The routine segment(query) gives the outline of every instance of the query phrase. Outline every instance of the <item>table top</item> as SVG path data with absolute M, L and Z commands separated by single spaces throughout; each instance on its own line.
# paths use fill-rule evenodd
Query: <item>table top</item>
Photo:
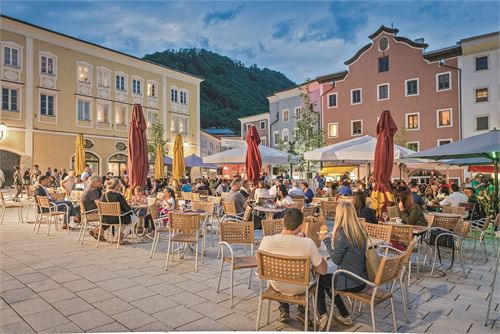
M 136 209 L 147 208 L 150 207 L 146 204 L 141 204 L 129 203 L 129 205 L 130 207 Z
M 388 221 L 386 222 L 379 222 L 380 224 L 398 226 L 412 226 L 413 228 L 413 233 L 414 235 L 418 235 L 424 233 L 428 230 L 429 230 L 429 227 L 425 226 L 412 225 L 408 225 L 403 223 L 398 223 L 394 221 Z
M 261 206 L 253 206 L 253 209 L 257 211 L 264 212 L 271 212 L 276 213 L 285 211 L 286 208 L 272 208 Z
M 464 214 L 445 213 L 440 212 L 436 212 L 432 213 L 434 216 L 449 217 L 455 217 L 466 218 L 468 217 L 468 213 L 467 212 Z
M 329 254 L 324 243 L 322 241 L 319 248 L 318 248 L 320 253 L 322 257 L 327 258 L 329 257 Z M 374 238 L 370 237 L 370 241 L 372 246 L 375 247 L 383 243 L 385 243 L 385 240 Z

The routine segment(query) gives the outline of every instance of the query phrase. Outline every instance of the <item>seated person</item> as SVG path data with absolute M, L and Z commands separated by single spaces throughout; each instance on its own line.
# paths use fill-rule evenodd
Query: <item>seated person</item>
M 94 175 L 89 178 L 89 183 L 90 187 L 86 189 L 83 193 L 81 197 L 81 201 L 84 206 L 81 210 L 86 211 L 96 210 L 96 211 L 88 214 L 87 218 L 88 220 L 92 219 L 98 219 L 97 210 L 97 206 L 95 201 L 100 199 L 102 195 L 102 179 L 99 175 Z
M 468 198 L 465 194 L 461 193 L 459 188 L 457 184 L 453 183 L 450 188 L 452 193 L 439 203 L 442 206 L 450 205 L 453 207 L 459 207 L 460 202 L 461 203 L 466 203 L 468 202 Z
M 277 193 L 276 206 L 281 207 L 294 207 L 294 202 L 292 198 L 288 195 L 287 187 L 283 184 L 281 184 L 277 189 Z
M 352 196 L 352 193 L 349 182 L 348 181 L 344 181 L 342 186 L 339 187 L 337 194 L 337 196 Z
M 400 215 L 404 223 L 411 225 L 427 226 L 428 224 L 423 212 L 421 206 L 413 202 L 413 198 L 408 188 L 404 187 L 400 187 L 398 194 L 399 200 L 398 206 L 400 213 Z
M 72 202 L 68 201 L 53 200 L 47 188 L 49 185 L 50 179 L 45 175 L 40 175 L 37 179 L 37 183 L 35 187 L 35 196 L 47 196 L 50 202 L 57 207 L 57 211 L 62 212 L 67 212 L 68 214 L 64 216 L 63 229 L 68 229 L 69 218 L 74 216 L 75 223 L 80 223 L 80 218 L 79 207 L 74 207 Z M 43 212 L 48 212 L 48 209 L 44 209 Z
M 240 192 L 246 200 L 250 197 L 251 192 L 248 180 L 243 180 L 241 185 Z
M 181 190 L 183 192 L 192 192 L 192 188 L 190 184 L 189 184 L 187 179 L 182 179 L 182 183 Z
M 296 235 L 302 230 L 303 216 L 300 210 L 292 208 L 285 210 L 284 218 L 284 226 L 281 234 L 270 236 L 265 236 L 260 245 L 259 250 L 279 255 L 310 257 L 311 263 L 319 274 L 325 274 L 327 270 L 326 260 L 322 258 L 316 245 L 312 239 L 299 237 Z M 270 283 L 273 288 L 283 294 L 292 296 L 304 294 L 304 286 L 287 283 L 271 281 Z M 284 323 L 288 323 L 290 319 L 289 312 L 289 305 L 281 302 L 279 307 L 280 313 L 280 322 Z M 299 305 L 297 319 L 303 322 L 305 321 L 305 307 Z
M 236 179 L 231 182 L 231 189 L 227 195 L 225 199 L 226 202 L 235 202 L 236 213 L 237 215 L 244 213 L 248 205 L 244 197 L 240 192 L 241 188 L 241 181 Z M 252 220 L 254 223 L 254 229 L 262 229 L 261 223 L 261 219 L 258 215 L 253 215 Z
M 378 220 L 376 216 L 375 211 L 366 205 L 366 196 L 364 191 L 363 190 L 359 190 L 354 193 L 353 202 L 357 215 L 360 218 L 364 218 L 367 222 L 375 224 L 378 224 Z
M 264 181 L 260 181 L 259 180 L 257 189 L 255 189 L 254 196 L 255 201 L 258 203 L 260 202 L 260 198 L 268 198 L 269 196 L 269 192 L 265 185 L 265 183 Z
M 332 261 L 337 265 L 338 269 L 343 269 L 351 272 L 365 279 L 368 279 L 366 267 L 366 250 L 368 239 L 368 234 L 363 225 L 358 221 L 354 206 L 350 202 L 342 201 L 337 205 L 334 225 L 331 239 L 325 234 L 320 234 L 319 239 L 321 239 L 325 245 Z M 325 300 L 325 295 L 326 291 L 331 289 L 332 283 L 332 274 L 321 275 L 319 280 L 317 307 L 320 318 L 319 323 L 319 331 L 325 331 L 328 321 L 328 315 Z M 335 290 L 339 290 L 353 292 L 359 292 L 365 289 L 364 283 L 349 276 L 340 274 L 336 277 Z M 348 326 L 352 324 L 352 320 L 346 307 L 340 295 L 336 294 L 334 297 L 334 303 L 341 315 L 335 317 L 337 321 Z
M 134 194 L 131 198 L 130 202 L 131 204 L 142 205 L 147 205 L 147 196 L 146 196 L 144 188 L 140 186 L 139 186 L 134 189 Z M 134 210 L 134 211 L 138 217 L 141 217 L 146 216 L 147 212 L 147 208 L 139 208 Z
M 288 192 L 288 193 L 290 196 L 299 197 L 305 197 L 305 194 L 303 190 L 299 187 L 299 183 L 297 182 L 293 182 L 291 189 Z
M 309 186 L 307 182 L 302 182 L 301 185 L 302 190 L 304 191 L 305 203 L 311 203 L 314 197 L 314 193 L 309 187 Z
M 229 192 L 230 190 L 229 180 L 227 179 L 223 179 L 222 181 L 217 187 L 215 192 L 216 196 L 220 196 L 225 192 Z
M 484 211 L 483 211 L 482 207 L 478 201 L 476 197 L 474 189 L 471 187 L 466 187 L 464 190 L 465 195 L 468 197 L 468 203 L 475 204 L 473 212 L 469 212 L 468 220 L 477 220 L 485 217 Z
M 424 199 L 418 193 L 420 189 L 417 183 L 415 182 L 411 182 L 410 184 L 410 188 L 414 203 L 415 203 L 421 206 L 421 207 L 424 211 L 426 208 L 426 203 Z

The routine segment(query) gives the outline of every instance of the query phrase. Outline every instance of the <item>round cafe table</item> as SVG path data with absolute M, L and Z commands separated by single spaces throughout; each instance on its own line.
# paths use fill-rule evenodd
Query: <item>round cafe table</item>
M 254 210 L 258 212 L 264 212 L 266 215 L 266 219 L 268 220 L 272 220 L 275 213 L 280 213 L 285 211 L 285 208 L 268 207 L 260 206 L 254 206 L 253 209 Z

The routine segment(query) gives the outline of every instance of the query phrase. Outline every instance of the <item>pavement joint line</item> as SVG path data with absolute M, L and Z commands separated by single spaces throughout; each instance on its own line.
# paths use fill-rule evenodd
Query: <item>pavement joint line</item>
M 469 333 L 472 327 L 473 327 L 473 323 L 471 323 L 466 332 Z
M 29 323 L 25 321 L 23 317 L 11 306 L 12 305 L 8 303 L 4 300 L 6 299 L 1 298 L 9 307 L 10 309 L 18 315 L 21 320 L 21 322 L 25 323 L 26 325 L 32 329 L 35 333 L 37 332 Z

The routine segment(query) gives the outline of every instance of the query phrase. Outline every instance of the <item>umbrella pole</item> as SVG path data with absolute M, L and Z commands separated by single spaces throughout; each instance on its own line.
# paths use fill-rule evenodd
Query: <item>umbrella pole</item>
M 399 163 L 398 165 L 399 167 L 399 178 L 401 182 L 402 179 L 402 164 Z
M 499 201 L 498 194 L 499 190 L 498 175 L 498 165 L 499 161 L 497 158 L 495 161 L 494 159 L 495 186 L 494 197 L 495 195 L 494 202 L 494 206 L 495 214 L 499 212 Z

